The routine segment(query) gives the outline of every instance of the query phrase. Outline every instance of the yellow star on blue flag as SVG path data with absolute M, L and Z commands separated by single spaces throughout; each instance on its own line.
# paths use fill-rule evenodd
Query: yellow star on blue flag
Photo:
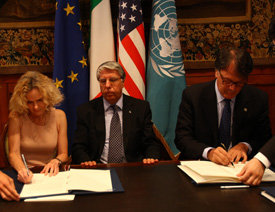
M 76 7 L 74 6 L 71 7 L 69 4 L 70 3 L 67 3 L 67 7 L 63 9 L 66 11 L 66 15 L 68 16 L 70 14 L 74 14 L 73 9 Z
M 71 79 L 71 83 L 75 82 L 73 81 L 76 80 L 78 81 L 77 77 L 78 73 L 75 74 L 72 70 L 71 73 L 71 75 L 67 77 Z
M 63 88 L 62 84 L 63 80 L 60 80 L 60 81 L 56 78 L 55 84 L 57 88 Z
M 59 107 L 61 109 L 66 113 L 68 126 L 68 129 L 69 155 L 73 141 L 73 134 L 76 127 L 76 110 L 79 105 L 89 100 L 89 74 L 87 66 L 87 58 L 85 50 L 84 51 L 82 32 L 79 24 L 81 21 L 80 19 L 79 0 L 58 0 L 56 6 L 55 27 L 54 38 L 55 36 L 54 51 L 54 65 L 53 78 L 57 87 L 61 90 L 65 97 L 65 99 Z
M 85 68 L 83 67 L 87 66 L 87 61 L 86 63 L 87 59 L 83 58 L 85 57 L 83 56 L 81 61 L 78 62 L 82 64 L 82 68 Z

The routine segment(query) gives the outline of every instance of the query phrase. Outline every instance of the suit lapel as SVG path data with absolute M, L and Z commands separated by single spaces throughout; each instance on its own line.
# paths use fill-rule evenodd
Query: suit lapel
M 215 81 L 212 82 L 204 91 L 202 97 L 202 102 L 201 106 L 205 116 L 208 121 L 209 124 L 214 138 L 215 138 L 215 143 L 218 144 L 218 123 L 217 104 L 217 99 L 215 89 Z
M 242 120 L 245 120 L 247 115 L 247 107 L 249 103 L 249 99 L 244 95 L 245 89 L 244 87 L 236 97 L 236 99 L 234 107 L 233 119 L 232 132 L 232 141 L 233 145 L 236 145 L 236 140 L 237 136 L 236 132 L 238 132 L 239 127 L 242 123 Z
M 123 95 L 123 133 L 124 149 L 126 149 L 128 144 L 129 139 L 132 125 L 132 115 L 133 103 L 129 97 L 125 95 Z
M 96 112 L 96 132 L 98 133 L 99 147 L 100 145 L 99 153 L 101 156 L 104 147 L 106 134 L 105 123 L 104 109 L 103 102 L 103 98 L 101 97 L 97 100 L 99 101 L 97 105 Z

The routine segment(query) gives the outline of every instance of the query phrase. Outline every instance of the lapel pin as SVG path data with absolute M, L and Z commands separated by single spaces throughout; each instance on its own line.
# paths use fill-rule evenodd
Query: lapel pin
M 247 108 L 244 108 L 244 111 L 247 112 Z

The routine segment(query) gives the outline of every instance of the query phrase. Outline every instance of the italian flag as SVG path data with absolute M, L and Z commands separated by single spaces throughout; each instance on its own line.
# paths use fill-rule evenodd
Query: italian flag
M 96 98 L 101 95 L 98 82 L 96 76 L 96 71 L 100 64 L 107 61 L 115 61 L 115 49 L 113 29 L 112 18 L 111 14 L 110 1 L 108 0 L 91 0 L 91 7 L 90 37 L 89 59 L 90 65 L 90 99 Z

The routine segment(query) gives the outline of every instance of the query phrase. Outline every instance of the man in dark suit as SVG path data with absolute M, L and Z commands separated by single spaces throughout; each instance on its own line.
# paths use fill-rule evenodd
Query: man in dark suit
M 113 163 L 113 159 L 110 159 L 110 154 L 115 154 L 120 151 L 118 158 L 115 163 L 124 162 L 133 162 L 142 161 L 145 163 L 153 163 L 159 160 L 160 154 L 160 148 L 152 128 L 151 113 L 149 102 L 141 100 L 122 94 L 122 90 L 124 86 L 125 74 L 121 66 L 116 62 L 109 61 L 100 65 L 97 71 L 97 78 L 99 82 L 102 96 L 80 106 L 77 110 L 77 128 L 74 137 L 74 143 L 72 149 L 72 155 L 73 163 L 91 166 L 99 162 L 106 163 Z M 122 141 L 119 141 L 120 149 L 115 151 L 113 145 L 116 141 L 111 134 L 112 117 L 116 113 L 113 107 L 118 107 L 117 111 L 120 123 L 115 125 L 121 125 L 120 134 L 115 136 L 116 138 L 120 137 Z
M 254 155 L 271 137 L 268 97 L 266 93 L 258 89 L 247 84 L 248 76 L 253 69 L 253 64 L 251 56 L 245 50 L 232 48 L 223 48 L 218 52 L 215 63 L 215 72 L 216 80 L 210 82 L 198 84 L 187 88 L 183 91 L 181 104 L 180 105 L 176 130 L 175 144 L 181 152 L 181 159 L 207 159 L 219 164 L 227 165 L 234 161 L 239 162 L 241 158 L 244 163 L 247 159 L 247 155 Z M 221 130 L 222 116 L 227 104 L 227 117 L 230 116 L 225 123 L 228 135 L 225 140 L 228 142 L 226 148 L 224 146 L 223 136 L 224 131 Z
M 260 184 L 261 181 L 264 173 L 265 168 L 270 168 L 271 164 L 275 165 L 275 135 L 260 149 L 259 153 L 256 154 L 254 158 L 249 161 L 244 167 L 238 175 L 241 178 L 239 178 L 243 183 L 251 185 L 256 185 Z M 270 23 L 269 28 L 269 38 L 273 45 L 275 45 L 275 17 L 273 17 Z

